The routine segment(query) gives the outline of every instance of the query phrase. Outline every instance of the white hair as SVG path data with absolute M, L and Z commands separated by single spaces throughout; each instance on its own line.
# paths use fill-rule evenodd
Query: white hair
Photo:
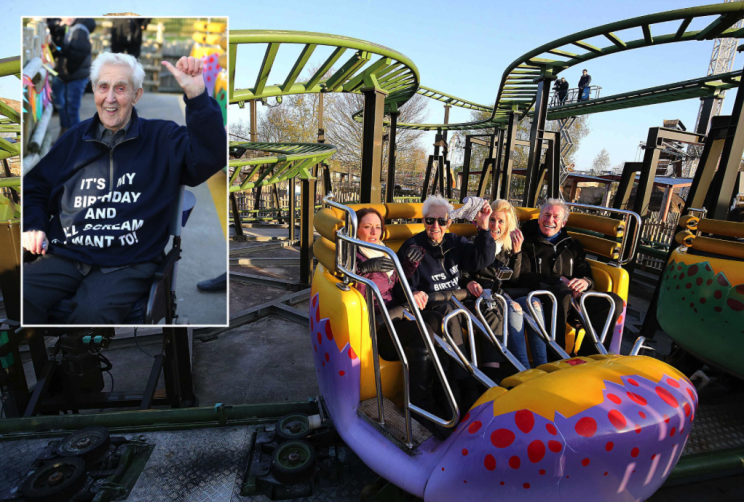
M 145 72 L 141 63 L 133 55 L 118 53 L 100 53 L 91 65 L 90 79 L 94 88 L 97 86 L 99 80 L 101 68 L 106 65 L 114 65 L 129 66 L 131 70 L 131 81 L 135 92 L 143 87 Z
M 436 207 L 443 207 L 447 211 L 449 219 L 449 212 L 453 211 L 454 207 L 446 199 L 439 195 L 435 195 L 427 198 L 423 204 L 422 211 L 423 217 L 427 217 L 429 211 Z
M 569 219 L 570 211 L 568 207 L 564 201 L 560 199 L 556 198 L 548 198 L 540 207 L 540 215 L 548 206 L 555 206 L 563 208 L 563 224 L 565 225 Z

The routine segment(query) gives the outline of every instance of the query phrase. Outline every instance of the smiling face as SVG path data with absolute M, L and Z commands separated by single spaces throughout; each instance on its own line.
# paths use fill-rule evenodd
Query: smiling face
M 549 205 L 542 210 L 538 220 L 538 224 L 541 232 L 547 237 L 551 237 L 557 234 L 564 227 L 564 209 L 559 206 Z
M 99 78 L 94 90 L 94 98 L 99 118 L 105 127 L 114 132 L 126 126 L 131 117 L 133 107 L 144 92 L 141 88 L 135 91 L 132 82 L 132 69 L 127 65 L 114 65 L 106 64 L 100 69 Z
M 359 227 L 357 231 L 357 236 L 360 240 L 374 244 L 381 244 L 382 230 L 381 220 L 375 213 L 369 213 L 364 216 L 359 224 Z
M 443 240 L 445 232 L 451 223 L 449 217 L 447 208 L 440 206 L 435 206 L 430 209 L 428 214 L 426 214 L 424 220 L 425 230 L 429 239 L 436 243 L 440 243 Z M 443 227 L 439 225 L 439 222 L 435 220 L 432 225 L 427 224 L 425 220 L 428 217 L 437 219 L 441 218 L 447 220 L 447 222 Z
M 508 227 L 507 218 L 505 213 L 501 211 L 497 212 L 493 212 L 489 219 L 489 229 L 491 234 L 493 238 L 497 242 L 506 237 L 506 232 Z

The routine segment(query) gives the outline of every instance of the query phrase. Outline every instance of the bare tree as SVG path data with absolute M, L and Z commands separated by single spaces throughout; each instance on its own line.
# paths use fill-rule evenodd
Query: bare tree
M 595 175 L 599 175 L 610 169 L 611 163 L 609 154 L 606 149 L 603 148 L 597 155 L 593 161 L 592 164 L 591 174 Z
M 354 119 L 354 114 L 363 108 L 364 96 L 357 94 L 334 95 L 333 106 L 326 108 L 325 116 L 326 141 L 338 148 L 338 153 L 334 156 L 343 166 L 352 170 L 358 170 L 361 165 L 362 135 L 362 123 Z M 417 130 L 397 128 L 396 137 L 396 173 L 408 171 L 412 172 L 422 169 L 426 152 L 420 141 L 426 132 Z M 400 110 L 399 123 L 423 123 L 427 118 L 426 98 L 415 94 Z M 383 142 L 382 163 L 385 168 L 388 164 L 389 142 Z

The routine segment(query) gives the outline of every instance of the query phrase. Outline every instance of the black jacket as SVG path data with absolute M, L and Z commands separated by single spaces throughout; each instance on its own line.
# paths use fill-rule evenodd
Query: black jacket
M 582 74 L 579 81 L 578 86 L 580 89 L 589 86 L 591 83 L 591 76 L 589 75 L 583 76 Z
M 568 91 L 569 87 L 569 85 L 568 81 L 562 82 L 560 80 L 555 82 L 554 89 L 559 92 L 564 92 Z
M 476 281 L 485 289 L 497 290 L 501 288 L 506 288 L 515 287 L 519 280 L 522 264 L 522 252 L 516 254 L 502 248 L 500 252 L 495 257 L 492 263 L 486 267 L 479 269 L 466 269 L 460 283 L 462 288 L 466 288 L 468 283 L 472 281 Z M 513 272 L 511 279 L 499 285 L 496 276 L 498 267 L 509 267 Z
M 563 227 L 558 238 L 554 243 L 547 240 L 540 231 L 537 220 L 532 220 L 524 224 L 522 231 L 525 239 L 522 248 L 521 272 L 519 282 L 520 286 L 532 289 L 542 288 L 541 284 L 552 286 L 558 284 L 562 275 L 570 279 L 577 278 L 589 280 L 589 289 L 591 289 L 594 283 L 590 266 L 586 260 L 586 254 L 580 242 L 570 237 Z
M 56 32 L 52 37 L 56 42 L 60 50 L 56 54 L 55 69 L 58 73 L 58 77 L 65 82 L 89 77 L 91 64 L 91 48 L 90 35 L 94 30 L 96 25 L 94 20 L 89 18 L 82 18 L 76 20 L 67 30 L 65 35 L 59 40 L 59 27 Z
M 433 246 L 425 232 L 421 232 L 405 241 L 397 253 L 401 263 L 406 259 L 406 250 L 412 246 L 420 246 L 424 251 L 424 256 L 416 269 L 408 280 L 412 291 L 422 291 L 428 293 L 458 289 L 462 270 L 469 268 L 479 269 L 485 267 L 492 261 L 495 254 L 495 243 L 489 231 L 485 230 L 480 230 L 472 243 L 465 238 L 451 233 L 446 233 L 440 246 Z M 396 297 L 404 298 L 399 284 L 396 284 Z

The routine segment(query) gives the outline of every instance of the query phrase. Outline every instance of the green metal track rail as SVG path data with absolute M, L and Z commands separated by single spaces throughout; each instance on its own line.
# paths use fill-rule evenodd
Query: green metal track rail
M 0 101 L 0 115 L 6 118 L 0 118 L 0 133 L 14 133 L 16 138 L 16 142 L 12 142 L 5 138 L 0 138 L 0 160 L 15 156 L 20 155 L 20 120 L 20 114 L 4 102 Z M 0 78 L 4 77 L 13 76 L 20 78 L 21 69 L 20 56 L 0 59 Z
M 744 38 L 744 28 L 732 28 L 744 15 L 744 3 L 736 2 L 687 8 L 647 15 L 607 24 L 563 37 L 543 45 L 521 56 L 511 63 L 503 73 L 492 115 L 489 119 L 475 122 L 444 124 L 420 124 L 398 123 L 398 128 L 425 130 L 456 130 L 500 127 L 507 122 L 509 114 L 513 112 L 525 116 L 535 104 L 538 81 L 546 77 L 555 77 L 565 70 L 593 59 L 630 50 L 678 42 L 711 40 L 723 37 Z M 709 16 L 719 16 L 701 30 L 686 31 L 694 19 Z M 640 27 L 643 38 L 629 41 L 622 40 L 616 32 Z M 593 45 L 586 41 L 595 37 L 602 37 L 606 42 L 603 46 Z M 661 31 L 670 29 L 664 23 L 678 22 L 671 32 Z M 606 110 L 598 106 L 597 112 Z M 585 112 L 593 113 L 589 107 Z
M 313 179 L 311 170 L 312 166 L 322 162 L 332 156 L 337 150 L 335 146 L 318 143 L 266 143 L 230 142 L 231 152 L 238 153 L 242 150 L 249 150 L 270 153 L 275 155 L 245 159 L 241 158 L 230 160 L 229 165 L 232 171 L 230 178 L 230 192 L 234 192 L 273 184 L 296 177 L 300 179 Z M 259 179 L 253 179 L 257 173 Z

